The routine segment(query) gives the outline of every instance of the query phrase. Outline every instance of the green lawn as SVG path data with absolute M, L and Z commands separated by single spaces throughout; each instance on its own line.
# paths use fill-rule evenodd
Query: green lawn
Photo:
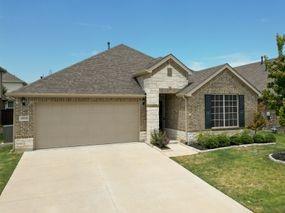
M 22 155 L 21 153 L 18 153 L 11 151 L 12 147 L 12 145 L 8 145 L 10 146 L 7 146 L 0 148 L 0 195 L 3 190 L 13 172 L 16 166 Z
M 277 145 L 257 146 L 242 148 L 235 148 L 204 153 L 188 156 L 184 156 L 172 158 L 177 162 L 218 189 L 231 197 L 250 209 L 255 212 L 285 212 L 285 164 L 275 163 L 268 158 L 268 154 L 278 151 L 285 150 L 285 135 L 277 135 Z

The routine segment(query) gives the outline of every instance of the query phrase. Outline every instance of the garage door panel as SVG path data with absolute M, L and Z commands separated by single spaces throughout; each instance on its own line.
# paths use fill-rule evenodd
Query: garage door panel
M 36 148 L 43 148 L 58 147 L 82 145 L 114 143 L 138 141 L 139 129 L 139 113 L 138 102 L 124 103 L 126 102 L 110 103 L 74 103 L 39 103 L 36 107 Z

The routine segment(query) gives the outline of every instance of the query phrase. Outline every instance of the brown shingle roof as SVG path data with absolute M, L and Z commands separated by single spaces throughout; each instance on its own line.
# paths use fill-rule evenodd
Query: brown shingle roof
M 259 62 L 249 64 L 236 67 L 235 66 L 234 70 L 253 86 L 260 92 L 261 92 L 266 88 L 267 78 L 267 73 L 265 69 L 265 65 Z M 193 75 L 190 76 L 190 85 L 178 93 L 180 94 L 185 94 L 189 92 L 198 86 L 203 82 L 213 75 L 217 72 L 227 64 L 224 64 L 209 68 L 199 71 L 193 72 Z
M 25 94 L 49 94 L 53 93 L 54 94 L 58 93 L 63 94 L 103 94 L 143 95 L 144 92 L 137 82 L 133 78 L 132 76 L 142 70 L 155 59 L 138 51 L 124 45 L 119 45 L 117 46 L 64 69 L 11 93 L 10 95 Z
M 2 79 L 3 83 L 21 83 L 26 84 L 26 82 L 25 82 L 14 75 L 6 71 L 6 72 L 2 74 Z
M 189 75 L 189 86 L 186 87 L 186 88 L 179 92 L 179 94 L 185 94 L 189 92 L 198 86 L 207 79 L 211 76 L 213 75 L 226 65 L 227 64 L 222 64 L 224 65 L 220 65 L 213 67 L 209 68 L 199 71 L 194 71 L 190 77 Z
M 266 69 L 265 70 L 265 66 L 264 62 L 262 65 L 260 62 L 256 62 L 254 63 L 253 63 L 237 67 L 234 68 L 235 70 L 247 80 L 261 92 L 266 88 L 267 84 L 267 79 L 268 75 Z

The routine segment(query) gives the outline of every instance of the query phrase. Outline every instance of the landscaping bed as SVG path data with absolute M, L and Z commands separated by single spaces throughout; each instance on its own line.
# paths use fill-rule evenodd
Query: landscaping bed
M 272 143 L 276 142 L 276 138 L 274 134 L 269 132 L 259 132 L 255 134 L 250 134 L 250 132 L 246 130 L 241 133 L 230 136 L 229 136 L 225 134 L 215 134 L 203 133 L 198 136 L 197 141 L 196 143 L 192 143 L 188 144 L 188 145 L 200 150 L 214 149 L 222 147 L 236 146 L 239 145 L 251 144 L 255 143 L 257 144 L 268 143 Z
M 4 188 L 13 172 L 20 159 L 22 155 L 22 153 L 19 153 L 12 151 L 12 145 L 8 145 L 0 148 L 0 194 L 1 194 Z
M 217 150 L 209 152 L 203 152 L 198 154 L 171 158 L 204 180 L 226 194 L 255 212 L 285 212 L 285 165 L 281 163 L 277 163 L 269 159 L 268 155 L 272 153 L 279 153 L 285 151 L 285 134 L 276 134 L 276 143 L 271 145 L 263 146 L 256 146 L 238 147 L 227 149 Z
M 273 156 L 271 157 L 277 160 L 282 161 L 285 163 L 285 152 L 277 152 L 279 153 L 274 153 L 270 156 Z

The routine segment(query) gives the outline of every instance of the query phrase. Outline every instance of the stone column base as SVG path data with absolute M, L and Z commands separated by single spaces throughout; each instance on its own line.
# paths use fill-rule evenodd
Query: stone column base
M 20 151 L 30 151 L 34 150 L 34 139 L 32 138 L 17 138 L 19 139 L 15 139 L 15 150 Z
M 158 130 L 159 128 L 159 106 L 147 106 L 147 131 L 146 138 L 148 143 L 150 143 L 151 138 L 151 134 L 154 130 Z

